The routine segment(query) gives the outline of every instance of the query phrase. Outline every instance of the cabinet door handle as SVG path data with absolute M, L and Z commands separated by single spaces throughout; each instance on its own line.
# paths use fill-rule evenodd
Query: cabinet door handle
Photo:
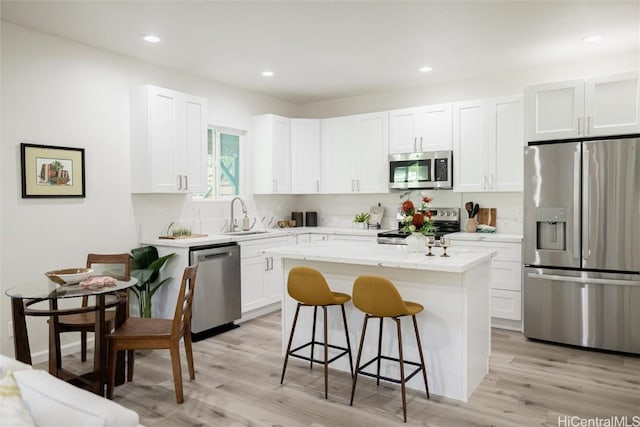
M 417 150 L 417 137 L 414 137 L 414 147 L 413 151 L 416 152 Z
M 485 189 L 486 189 L 486 175 L 483 175 L 482 180 L 482 188 Z
M 581 119 L 579 116 L 577 124 L 577 134 L 580 135 L 581 135 Z
M 352 184 L 351 186 L 352 192 L 355 191 L 354 188 L 354 179 L 352 179 L 351 184 Z
M 182 177 L 181 175 L 177 175 L 176 178 L 176 182 L 177 190 L 182 190 Z
M 492 189 L 494 188 L 494 175 L 490 175 L 489 178 L 489 188 Z
M 316 192 L 319 192 L 319 180 L 316 180 Z
M 425 150 L 423 148 L 423 137 L 420 137 L 420 151 L 421 151 Z
M 274 193 L 277 192 L 277 180 L 274 179 L 273 182 L 273 191 Z
M 188 190 L 188 176 L 186 175 L 184 175 L 184 190 Z
M 265 267 L 264 271 L 269 271 L 269 258 L 267 257 L 265 257 Z
M 591 124 L 590 123 L 591 121 L 590 116 L 587 116 L 587 120 L 585 132 L 588 136 L 590 133 L 590 128 Z
M 356 180 L 357 184 L 357 191 L 360 192 L 360 179 L 358 179 Z

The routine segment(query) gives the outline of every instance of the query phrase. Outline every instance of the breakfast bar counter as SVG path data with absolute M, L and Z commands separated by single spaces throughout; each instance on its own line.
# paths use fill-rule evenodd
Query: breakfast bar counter
M 351 294 L 354 280 L 358 275 L 372 275 L 385 277 L 393 282 L 404 299 L 422 304 L 425 310 L 416 316 L 420 331 L 427 370 L 430 391 L 434 394 L 462 401 L 466 401 L 488 372 L 488 360 L 490 352 L 490 267 L 492 252 L 466 248 L 450 247 L 447 251 L 450 257 L 441 257 L 442 248 L 432 248 L 435 256 L 427 257 L 425 252 L 409 252 L 407 246 L 383 245 L 362 242 L 330 241 L 267 250 L 280 263 L 277 267 L 282 269 L 279 277 L 283 291 L 282 318 L 282 351 L 284 356 L 297 302 L 289 297 L 285 288 L 289 270 L 297 266 L 307 266 L 322 272 L 332 290 Z M 364 315 L 350 303 L 345 304 L 351 344 L 356 343 L 356 348 L 352 350 L 355 361 Z M 345 341 L 341 316 L 338 308 L 329 308 L 328 331 L 330 344 L 344 345 Z M 301 310 L 292 347 L 310 341 L 313 310 Z M 405 360 L 419 360 L 412 321 L 402 321 Z M 395 326 L 385 323 L 383 335 L 382 353 L 397 358 Z M 369 328 L 361 360 L 368 360 L 375 355 L 377 347 L 377 326 Z M 397 362 L 382 366 L 382 375 L 398 378 Z M 349 372 L 349 364 L 347 358 L 341 358 L 330 364 L 331 368 Z M 406 385 L 418 390 L 424 390 L 421 376 L 415 376 Z

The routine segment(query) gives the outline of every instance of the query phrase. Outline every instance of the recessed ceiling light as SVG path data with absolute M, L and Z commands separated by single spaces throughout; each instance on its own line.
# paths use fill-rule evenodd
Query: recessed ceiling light
M 270 77 L 274 76 L 274 72 L 272 71 L 270 71 L 266 70 L 268 71 L 264 71 L 260 74 L 264 77 Z
M 160 38 L 158 36 L 152 35 L 145 35 L 143 36 L 142 36 L 145 41 L 151 43 L 156 43 L 160 42 Z
M 428 66 L 424 66 L 419 69 L 420 72 L 428 72 L 432 71 L 432 67 Z
M 582 40 L 587 43 L 591 43 L 600 41 L 604 38 L 600 35 L 589 35 L 591 36 L 584 37 Z

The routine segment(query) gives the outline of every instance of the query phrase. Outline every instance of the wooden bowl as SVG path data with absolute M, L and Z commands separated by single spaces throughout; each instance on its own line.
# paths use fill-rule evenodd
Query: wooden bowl
M 70 268 L 68 269 L 63 269 L 50 271 L 45 273 L 46 277 L 50 280 L 60 285 L 71 285 L 76 284 L 89 277 L 94 270 L 90 268 Z

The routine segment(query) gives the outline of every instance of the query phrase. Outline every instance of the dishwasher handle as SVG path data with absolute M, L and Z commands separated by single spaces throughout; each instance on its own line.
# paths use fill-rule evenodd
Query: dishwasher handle
M 198 261 L 206 261 L 211 260 L 228 257 L 233 256 L 233 252 L 224 252 L 222 253 L 216 253 L 212 254 L 198 255 L 197 258 Z

